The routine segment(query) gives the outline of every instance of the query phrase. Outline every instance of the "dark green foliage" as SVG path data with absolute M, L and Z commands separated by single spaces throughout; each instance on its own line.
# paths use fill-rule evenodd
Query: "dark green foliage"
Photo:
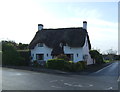
M 9 43 L 10 42 L 3 41 L 2 44 L 2 64 L 5 65 L 22 65 L 21 61 L 24 59 L 21 57 L 20 56 L 20 55 L 17 51 L 13 44 Z
M 65 60 L 61 59 L 50 59 L 49 61 L 48 59 L 46 66 L 47 64 L 47 68 L 55 69 L 62 70 L 64 69 L 64 66 Z
M 19 43 L 17 47 L 17 49 L 21 50 L 25 50 L 28 49 L 28 44 L 25 44 Z
M 33 60 L 33 67 L 40 67 L 39 63 L 35 60 L 34 62 Z
M 82 70 L 85 68 L 85 62 L 84 61 L 80 61 L 76 63 L 72 62 L 69 62 L 62 59 L 51 59 L 47 61 L 46 66 L 47 68 L 61 70 L 74 72 Z
M 24 62 L 23 63 L 23 65 L 28 66 L 30 63 L 30 51 L 26 50 L 18 50 L 18 52 L 23 59 L 24 57 L 24 60 L 20 62 Z
M 96 64 L 100 64 L 104 63 L 102 55 L 96 50 L 92 50 L 90 51 L 91 59 L 92 57 L 94 61 L 95 59 Z

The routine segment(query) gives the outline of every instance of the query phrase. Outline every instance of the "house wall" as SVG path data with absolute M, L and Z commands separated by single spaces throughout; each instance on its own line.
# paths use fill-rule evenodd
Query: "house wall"
M 83 55 L 82 48 L 81 47 L 75 48 L 70 47 L 68 46 L 64 46 L 64 53 L 67 54 L 73 54 L 73 61 L 76 62 L 84 60 L 83 59 Z M 77 56 L 78 53 L 78 58 Z
M 87 61 L 87 65 L 92 64 L 93 64 L 93 59 L 91 57 L 89 53 L 89 47 L 87 39 L 87 36 L 85 42 L 85 43 L 83 47 L 83 55 L 87 55 L 88 56 Z
M 51 54 L 52 48 L 47 47 L 44 43 L 43 46 L 44 47 L 38 47 L 38 43 L 34 48 L 34 49 L 31 50 L 31 56 L 33 57 L 32 60 L 32 61 L 36 60 L 36 54 L 44 54 L 44 59 L 45 61 L 49 59 L 53 59 L 52 58 Z M 48 57 L 47 55 L 48 53 Z M 34 54 L 34 55 L 33 56 L 33 54 Z
M 83 57 L 84 55 L 88 55 L 87 64 L 87 65 L 92 64 L 93 64 L 93 59 L 92 61 L 91 57 L 89 53 L 89 49 L 88 45 L 87 36 L 86 39 L 85 43 L 83 47 L 73 48 L 68 46 L 64 46 L 64 53 L 67 54 L 73 54 L 73 60 L 74 62 L 83 61 L 84 60 Z M 52 52 L 52 48 L 47 47 L 44 43 L 43 46 L 44 47 L 38 47 L 38 45 L 35 46 L 34 49 L 31 50 L 31 56 L 33 57 L 32 60 L 32 61 L 36 60 L 36 54 L 44 54 L 44 60 L 47 61 L 48 59 L 52 59 L 51 52 Z M 47 55 L 48 53 L 48 57 Z M 78 57 L 77 55 L 78 53 Z

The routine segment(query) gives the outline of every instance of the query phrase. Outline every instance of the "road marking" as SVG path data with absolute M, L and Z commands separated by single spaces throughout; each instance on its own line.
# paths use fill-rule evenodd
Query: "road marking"
M 117 82 L 120 82 L 120 77 L 119 75 Z
M 88 84 L 84 85 L 84 86 L 80 84 L 75 84 L 65 83 L 63 84 L 67 86 L 78 87 L 92 87 L 93 85 L 92 84 Z
M 83 86 L 79 84 L 80 85 L 73 85 L 76 87 L 83 87 Z
M 88 85 L 91 87 L 94 85 L 90 84 Z
M 112 66 L 113 63 L 109 65 L 95 72 L 96 73 L 98 73 L 107 68 L 111 66 Z
M 23 75 L 20 73 L 16 73 L 16 75 Z
M 110 87 L 109 86 L 108 90 L 112 90 L 114 88 Z
M 72 84 L 67 83 L 63 83 L 65 84 L 63 85 L 72 86 Z
M 61 88 L 63 87 L 52 86 L 51 87 L 57 88 Z
M 51 80 L 53 81 L 49 81 L 52 82 L 57 82 L 59 80 Z

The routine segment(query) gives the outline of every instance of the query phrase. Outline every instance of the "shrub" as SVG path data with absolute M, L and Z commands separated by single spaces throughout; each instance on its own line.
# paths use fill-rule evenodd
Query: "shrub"
M 64 54 L 61 54 L 56 57 L 58 59 L 62 59 L 66 61 L 67 61 L 71 60 Z
M 86 67 L 85 62 L 86 61 L 77 61 L 79 62 L 73 63 L 72 70 L 73 71 L 79 71 L 85 69 L 85 65 Z
M 2 45 L 2 64 L 5 65 L 18 65 L 16 66 L 21 65 L 22 65 L 20 61 L 24 60 L 23 59 L 17 51 L 15 47 L 11 44 L 6 42 L 3 42 Z
M 55 69 L 67 71 L 74 72 L 79 71 L 84 69 L 86 65 L 86 62 L 82 61 L 77 62 L 75 63 L 72 61 L 66 61 L 62 59 L 49 59 L 46 64 L 46 67 L 51 69 Z
M 33 63 L 33 67 L 39 67 L 40 66 L 38 62 L 36 61 L 38 60 L 34 60 Z
M 96 50 L 92 50 L 89 52 L 91 56 L 91 59 L 92 57 L 94 61 L 95 59 L 96 63 L 96 64 L 100 64 L 104 63 L 102 55 Z
M 30 63 L 30 52 L 27 50 L 17 50 L 20 55 L 23 59 L 22 61 L 21 59 L 21 64 L 22 62 L 24 66 L 28 66 Z
M 64 68 L 64 66 L 65 60 L 61 59 L 49 59 L 46 64 L 47 68 L 56 69 L 63 70 Z

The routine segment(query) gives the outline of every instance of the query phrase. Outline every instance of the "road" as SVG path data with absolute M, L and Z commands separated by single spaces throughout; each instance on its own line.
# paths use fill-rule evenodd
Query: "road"
M 1 71 L 2 69 L 2 89 L 5 90 L 118 90 L 118 83 L 120 80 L 120 78 L 118 74 L 118 71 L 120 71 L 120 69 L 118 69 L 118 62 L 116 62 L 98 71 L 91 74 L 81 75 L 70 75 L 52 74 L 42 73 L 30 71 L 24 70 L 15 69 L 5 68 L 0 69 Z

